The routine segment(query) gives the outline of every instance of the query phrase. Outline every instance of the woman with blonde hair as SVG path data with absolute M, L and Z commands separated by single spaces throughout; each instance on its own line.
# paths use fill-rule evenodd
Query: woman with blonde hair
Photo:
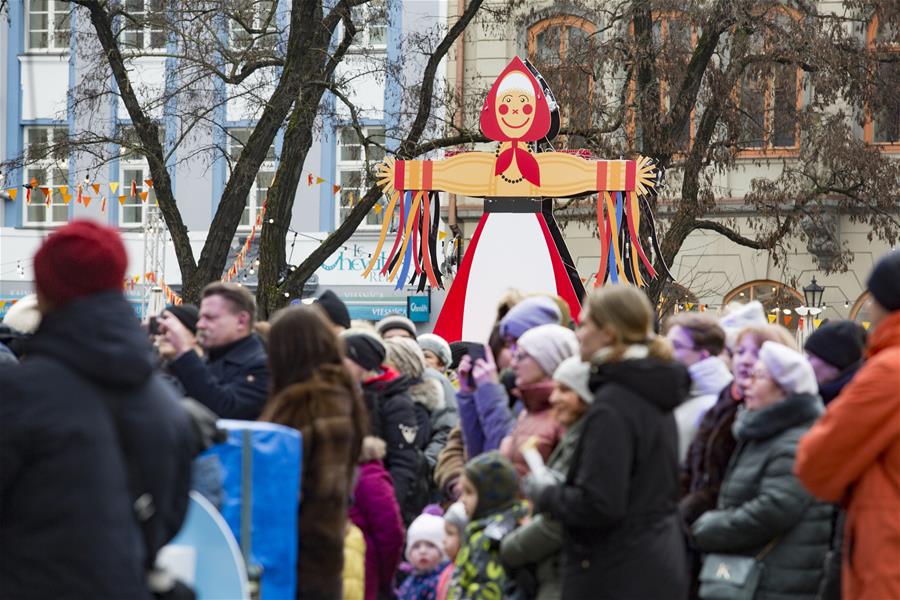
M 584 424 L 564 483 L 557 483 L 552 476 L 529 475 L 524 482 L 525 491 L 539 509 L 562 522 L 565 534 L 562 569 L 562 598 L 685 599 L 687 592 L 685 549 L 677 508 L 678 436 L 673 411 L 689 393 L 690 381 L 686 369 L 671 359 L 671 348 L 666 340 L 653 334 L 653 309 L 647 297 L 636 287 L 611 285 L 592 292 L 585 301 L 577 334 L 582 359 L 591 363 L 589 387 L 595 398 L 583 418 Z

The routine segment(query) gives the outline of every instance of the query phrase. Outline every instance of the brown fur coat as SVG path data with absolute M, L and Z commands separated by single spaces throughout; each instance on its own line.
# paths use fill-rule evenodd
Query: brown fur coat
M 302 433 L 303 446 L 300 513 L 299 518 L 298 597 L 303 600 L 317 598 L 340 598 L 343 563 L 344 529 L 347 520 L 348 502 L 352 491 L 354 472 L 360 453 L 363 436 L 367 429 L 365 407 L 353 383 L 342 367 L 327 365 L 319 369 L 311 380 L 290 385 L 271 398 L 263 413 L 262 419 L 298 429 Z

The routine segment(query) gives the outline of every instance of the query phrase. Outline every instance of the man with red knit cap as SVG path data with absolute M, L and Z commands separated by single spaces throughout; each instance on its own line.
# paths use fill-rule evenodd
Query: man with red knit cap
M 172 389 L 155 372 L 150 345 L 122 291 L 128 256 L 117 231 L 86 221 L 75 221 L 50 235 L 34 257 L 35 284 L 42 321 L 21 364 L 0 369 L 0 596 L 12 598 L 150 598 L 145 578 L 158 550 L 178 532 L 185 514 L 196 439 L 189 418 Z

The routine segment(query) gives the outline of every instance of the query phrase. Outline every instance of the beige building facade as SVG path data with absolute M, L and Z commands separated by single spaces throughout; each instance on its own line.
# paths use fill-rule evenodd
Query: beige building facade
M 812 235 L 806 240 L 792 234 L 786 259 L 778 261 L 772 252 L 754 250 L 738 244 L 715 232 L 697 230 L 689 235 L 670 267 L 683 297 L 674 310 L 720 310 L 726 303 L 760 299 L 778 322 L 796 330 L 799 319 L 795 309 L 804 304 L 803 288 L 815 279 L 824 289 L 822 301 L 826 308 L 818 318 L 855 318 L 861 322 L 867 321 L 865 279 L 877 258 L 892 248 L 877 238 L 870 240 L 868 226 L 853 222 L 848 215 L 836 214 L 829 220 L 830 236 Z M 585 36 L 595 34 L 605 28 L 603 2 L 598 0 L 596 10 L 585 10 L 583 1 L 577 9 L 563 2 L 531 1 L 518 3 L 485 2 L 485 8 L 510 10 L 506 19 L 483 18 L 469 27 L 448 58 L 448 80 L 463 97 L 466 108 L 457 117 L 457 125 L 477 130 L 478 108 L 489 86 L 515 55 L 540 63 L 548 55 L 564 56 L 569 47 Z M 756 178 L 776 178 L 791 155 L 790 148 L 763 156 L 757 154 L 738 159 L 733 167 L 715 175 L 714 187 L 723 191 L 708 219 L 729 219 L 729 224 L 748 237 L 756 237 L 749 225 L 760 216 L 747 209 L 742 199 Z M 595 224 L 589 219 L 561 224 L 565 240 L 580 275 L 590 289 L 601 257 Z M 464 244 L 471 238 L 483 210 L 480 198 L 452 198 L 449 219 L 460 227 Z M 825 263 L 836 242 L 850 250 L 853 257 L 846 272 L 827 273 L 817 265 L 816 254 Z M 900 148 L 893 132 L 889 132 L 881 150 L 900 159 Z M 663 196 L 680 190 L 677 172 L 666 184 Z M 859 137 L 872 138 L 872 123 L 856 126 Z M 669 208 L 662 202 L 657 217 L 665 230 Z M 843 11 L 841 3 L 821 3 L 828 10 Z M 802 103 L 809 92 L 798 85 L 798 103 Z M 459 9 L 456 0 L 451 0 L 450 14 Z M 585 84 L 586 93 L 598 94 L 598 83 L 588 92 Z

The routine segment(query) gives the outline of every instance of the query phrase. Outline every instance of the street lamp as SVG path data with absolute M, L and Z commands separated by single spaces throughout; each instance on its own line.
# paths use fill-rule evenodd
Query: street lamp
M 814 325 L 810 321 L 814 320 L 814 317 L 822 312 L 821 304 L 825 288 L 817 284 L 815 277 L 813 277 L 811 284 L 803 288 L 805 305 L 796 308 L 795 311 L 802 317 L 810 316 L 810 319 L 804 319 L 804 327 L 799 332 L 801 336 L 801 347 L 810 329 L 814 329 Z
M 806 305 L 809 309 L 816 308 L 820 308 L 821 306 L 823 295 L 825 288 L 817 284 L 815 277 L 813 277 L 811 284 L 803 288 Z

